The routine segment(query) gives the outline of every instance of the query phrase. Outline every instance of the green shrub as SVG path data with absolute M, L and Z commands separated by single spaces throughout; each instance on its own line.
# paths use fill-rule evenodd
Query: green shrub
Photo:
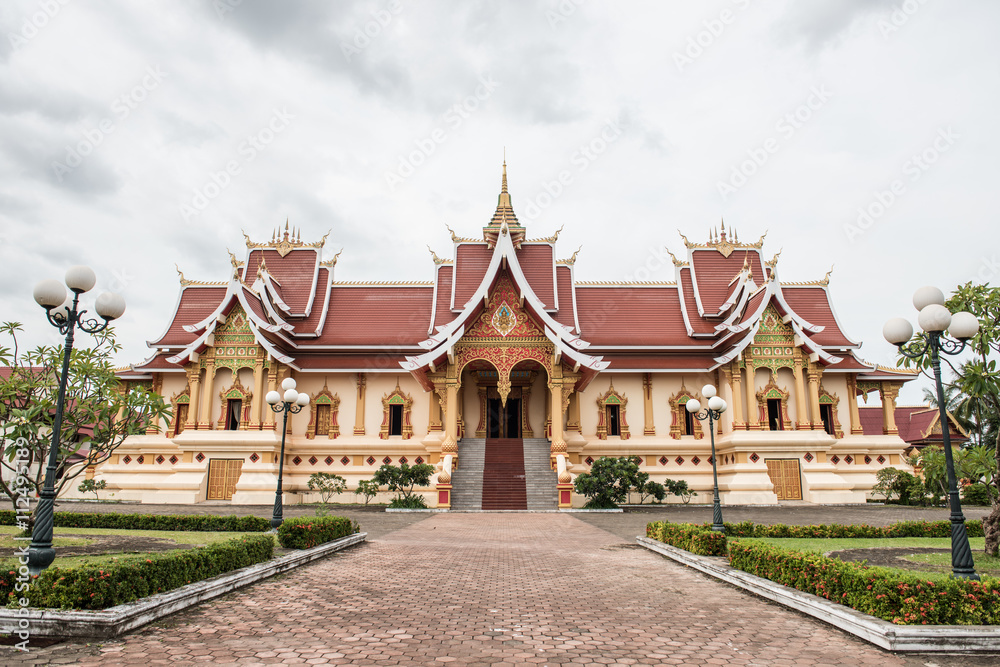
M 966 485 L 962 491 L 962 504 L 983 506 L 992 504 L 991 494 L 987 485 L 980 483 Z
M 647 537 L 663 542 L 698 555 L 713 556 L 724 556 L 727 552 L 727 542 L 725 533 L 711 531 L 708 525 L 680 524 L 660 521 L 648 523 L 646 532 Z
M 427 507 L 424 497 L 420 495 L 409 495 L 411 496 L 396 497 L 391 500 L 388 506 L 389 508 L 408 509 L 426 509 Z
M 113 562 L 100 565 L 87 565 L 66 569 L 51 566 L 32 581 L 29 598 L 33 607 L 68 609 L 104 609 L 126 603 L 268 560 L 273 556 L 274 540 L 270 535 L 248 535 L 200 548 L 156 554 L 125 557 Z M 10 607 L 17 606 L 17 599 L 26 595 L 16 590 L 16 575 L 13 570 L 0 575 L 0 598 Z
M 240 532 L 265 532 L 271 529 L 269 520 L 252 516 L 178 515 L 180 516 L 136 514 L 57 512 L 54 515 L 54 527 L 179 531 Z M 1 510 L 0 515 L 0 525 L 16 525 L 15 513 L 11 510 Z
M 352 534 L 357 532 L 355 524 L 348 518 L 335 516 L 303 517 L 285 519 L 278 529 L 278 538 L 282 547 L 296 549 L 308 549 Z
M 587 497 L 588 501 L 584 507 L 590 509 L 613 509 L 627 500 L 630 490 L 643 487 L 648 479 L 648 474 L 640 472 L 639 465 L 640 457 L 632 456 L 614 458 L 602 456 L 592 463 L 589 472 L 578 474 L 574 480 L 574 490 L 579 494 Z
M 905 521 L 885 526 L 828 524 L 824 525 L 799 526 L 780 524 L 770 525 L 758 524 L 748 521 L 737 523 L 725 523 L 726 533 L 731 537 L 816 538 L 885 538 L 908 537 L 951 537 L 951 525 L 949 520 L 931 521 Z M 967 532 L 970 537 L 980 537 L 984 535 L 981 520 L 966 521 Z
M 959 579 L 931 582 L 916 575 L 841 561 L 813 553 L 803 553 L 765 544 L 736 541 L 729 544 L 730 564 L 736 568 L 781 584 L 840 603 L 864 613 L 898 624 L 994 625 L 1000 622 L 1000 579 L 986 578 L 979 582 Z

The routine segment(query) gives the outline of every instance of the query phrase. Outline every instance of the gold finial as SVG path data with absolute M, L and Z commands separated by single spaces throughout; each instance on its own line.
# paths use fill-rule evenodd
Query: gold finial
M 179 276 L 180 283 L 183 287 L 191 283 L 192 281 L 187 280 L 177 264 L 175 264 L 175 267 Z
M 679 235 L 682 239 L 685 244 L 686 247 L 690 249 L 692 246 L 691 244 L 685 235 L 678 229 L 678 231 L 677 229 Z
M 237 259 L 236 255 L 227 249 L 227 251 L 230 257 L 233 268 L 238 270 L 241 266 L 241 262 Z
M 451 236 L 452 241 L 454 242 L 458 242 L 459 238 L 455 233 L 450 227 L 451 226 L 446 225 L 446 228 L 449 232 Z
M 826 273 L 822 282 L 822 284 L 827 285 L 829 284 L 830 279 L 834 266 L 832 264 L 830 270 Z
M 576 251 L 574 251 L 569 259 L 565 260 L 566 265 L 574 265 L 578 255 L 582 248 L 581 244 Z
M 779 250 L 773 257 L 770 261 L 766 262 L 767 266 L 773 269 L 775 268 L 783 248 L 780 248 Z
M 241 233 L 242 233 L 245 239 L 248 248 L 252 246 L 252 242 L 250 238 L 246 233 L 245 230 L 241 229 Z
M 684 262 L 678 259 L 672 252 L 669 248 L 665 246 L 665 249 L 670 256 L 675 267 L 683 266 Z
M 761 248 L 769 230 L 765 230 L 765 232 L 755 244 L 752 244 L 752 247 L 759 248 L 757 249 Z
M 435 265 L 439 265 L 443 264 L 447 262 L 447 260 L 442 259 L 436 255 L 429 245 L 426 246 L 428 250 L 432 256 L 432 259 Z
M 331 229 L 325 234 L 324 234 L 319 243 L 320 248 L 321 247 L 325 246 L 326 241 L 330 234 L 332 233 L 332 229 Z

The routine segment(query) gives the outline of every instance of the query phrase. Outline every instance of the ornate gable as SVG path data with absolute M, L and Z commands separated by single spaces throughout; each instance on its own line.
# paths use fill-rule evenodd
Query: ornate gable
M 508 274 L 502 273 L 489 296 L 486 307 L 473 326 L 467 332 L 463 338 L 486 339 L 500 343 L 519 342 L 526 340 L 547 340 L 541 328 L 524 309 L 519 295 L 515 289 Z

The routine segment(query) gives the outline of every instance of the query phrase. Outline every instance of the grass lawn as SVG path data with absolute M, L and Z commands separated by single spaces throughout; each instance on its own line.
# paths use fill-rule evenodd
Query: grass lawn
M 164 531 L 117 529 L 79 528 L 67 528 L 55 527 L 53 543 L 57 554 L 53 566 L 64 568 L 74 567 L 84 563 L 99 564 L 112 561 L 124 557 L 141 555 L 135 552 L 125 553 L 121 552 L 98 555 L 60 556 L 58 547 L 83 546 L 96 542 L 91 538 L 107 536 L 120 536 L 124 538 L 155 538 L 167 540 L 192 548 L 228 540 L 242 535 L 259 533 L 195 531 Z M 20 534 L 21 530 L 13 526 L 0 526 L 0 553 L 11 554 L 14 550 L 29 545 L 29 541 L 14 541 L 14 536 Z M 15 568 L 16 560 L 4 557 L 0 562 L 0 568 Z M 160 552 L 153 550 L 145 553 Z
M 795 550 L 826 554 L 831 552 L 852 549 L 880 548 L 884 549 L 931 548 L 951 550 L 951 538 L 834 538 L 830 539 L 812 538 L 734 538 L 743 541 L 748 541 L 764 543 Z M 988 556 L 984 553 L 984 538 L 968 538 L 977 572 L 1000 578 L 1000 558 Z M 901 556 L 907 560 L 951 569 L 951 553 L 940 554 L 914 554 Z M 932 578 L 948 578 L 949 572 L 921 572 L 921 577 L 925 574 Z M 914 570 L 900 570 L 913 573 Z

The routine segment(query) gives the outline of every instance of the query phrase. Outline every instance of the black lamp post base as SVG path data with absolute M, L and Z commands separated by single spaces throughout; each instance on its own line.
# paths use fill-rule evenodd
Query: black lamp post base
M 975 571 L 973 558 L 963 517 L 960 521 L 952 520 L 951 530 L 952 536 L 952 555 L 953 577 L 979 581 L 981 576 Z
M 39 574 L 51 565 L 55 558 L 56 552 L 50 544 L 49 546 L 29 547 L 27 561 L 27 566 L 30 574 L 34 576 Z

